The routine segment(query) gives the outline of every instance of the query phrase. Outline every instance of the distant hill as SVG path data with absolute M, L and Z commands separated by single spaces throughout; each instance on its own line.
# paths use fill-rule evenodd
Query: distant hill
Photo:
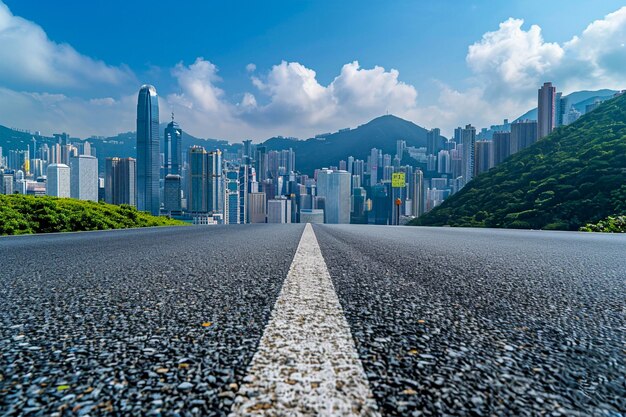
M 560 128 L 544 139 L 516 154 L 500 165 L 474 179 L 458 193 L 447 200 L 440 206 L 412 223 L 422 225 L 436 225 L 576 230 L 588 223 L 594 223 L 609 216 L 626 214 L 626 94 L 606 102 L 571 125 Z
M 72 142 L 82 141 L 86 140 L 93 144 L 96 150 L 99 164 L 99 171 L 103 174 L 105 161 L 107 157 L 136 157 L 136 132 L 126 132 L 110 137 L 101 137 L 84 139 L 72 138 Z M 9 150 L 26 150 L 34 137 L 40 145 L 44 143 L 53 144 L 55 140 L 51 137 L 41 136 L 8 128 L 0 125 L 0 147 L 2 147 L 3 153 L 6 156 Z M 228 141 L 213 139 L 199 139 L 187 133 L 183 130 L 183 139 L 182 148 L 185 150 L 194 145 L 200 145 L 210 150 L 214 149 L 229 150 L 236 149 L 238 145 L 231 145 Z M 160 126 L 160 134 L 163 138 L 163 132 L 167 124 L 163 122 Z
M 574 92 L 564 97 L 569 98 L 569 102 L 575 109 L 584 114 L 585 113 L 586 105 L 592 104 L 597 100 L 604 101 L 613 97 L 616 92 L 618 91 L 606 89 L 593 91 L 580 91 Z M 533 108 L 516 119 L 514 121 L 530 119 L 531 120 L 537 120 L 537 108 Z
M 380 149 L 385 153 L 396 155 L 396 140 L 405 140 L 408 146 L 414 146 L 419 147 L 426 146 L 426 129 L 413 123 L 392 115 L 385 115 L 377 118 L 354 129 L 341 131 L 319 137 L 306 140 L 300 140 L 289 138 L 272 138 L 264 142 L 269 150 L 277 150 L 291 148 L 296 152 L 296 166 L 299 171 L 306 174 L 312 175 L 315 169 L 324 167 L 337 166 L 340 160 L 345 160 L 349 155 L 359 159 L 366 160 L 372 148 Z

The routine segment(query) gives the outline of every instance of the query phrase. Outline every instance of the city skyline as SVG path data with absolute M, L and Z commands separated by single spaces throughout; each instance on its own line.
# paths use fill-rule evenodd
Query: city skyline
M 161 120 L 167 120 L 173 110 L 178 120 L 193 136 L 220 138 L 236 141 L 251 137 L 255 142 L 276 135 L 305 138 L 317 133 L 355 126 L 388 111 L 427 128 L 438 127 L 449 137 L 453 128 L 471 123 L 479 129 L 520 115 L 536 100 L 535 83 L 554 81 L 565 94 L 579 89 L 622 88 L 620 74 L 626 30 L 626 9 L 611 1 L 594 7 L 577 4 L 569 6 L 574 17 L 565 23 L 514 3 L 506 8 L 479 1 L 464 11 L 475 20 L 466 32 L 443 36 L 439 41 L 455 44 L 455 53 L 438 52 L 433 48 L 418 53 L 431 55 L 433 62 L 447 59 L 442 70 L 433 71 L 429 65 L 409 65 L 400 58 L 416 44 L 420 44 L 442 32 L 434 22 L 423 22 L 416 8 L 403 6 L 422 26 L 424 35 L 403 32 L 402 42 L 393 42 L 394 55 L 383 57 L 378 47 L 369 50 L 362 45 L 353 56 L 328 59 L 308 55 L 306 48 L 282 56 L 284 38 L 276 34 L 278 45 L 266 60 L 244 60 L 246 51 L 237 52 L 237 59 L 225 56 L 223 50 L 229 43 L 228 37 L 214 54 L 205 50 L 204 41 L 179 43 L 182 57 L 165 50 L 145 70 L 146 57 L 139 53 L 140 63 L 127 59 L 128 53 L 113 57 L 101 50 L 95 51 L 73 33 L 75 14 L 55 20 L 43 19 L 46 9 L 36 12 L 32 5 L 7 1 L 0 4 L 3 24 L 0 28 L 0 38 L 11 42 L 17 32 L 32 35 L 19 37 L 18 44 L 26 42 L 39 69 L 14 65 L 23 55 L 15 54 L 7 58 L 0 69 L 4 81 L 0 88 L 1 103 L 11 103 L 10 108 L 2 108 L 0 124 L 49 133 L 65 130 L 82 137 L 93 135 L 112 135 L 133 129 L 132 109 L 137 85 L 154 81 L 162 93 Z M 277 19 L 285 21 L 316 12 L 317 7 L 305 3 L 300 11 L 286 8 Z M 357 20 L 372 12 L 368 4 L 348 15 Z M 432 16 L 449 13 L 452 6 L 444 2 Z M 554 15 L 558 7 L 552 4 L 541 9 L 545 15 Z M 274 21 L 250 31 L 270 30 Z M 487 6 L 494 10 L 494 18 L 485 18 Z M 330 18 L 343 11 L 328 7 Z M 397 6 L 384 13 L 398 13 L 403 7 Z M 333 46 L 321 41 L 317 48 Z M 356 24 L 350 19 L 346 19 L 346 27 Z M 349 42 L 355 42 L 356 35 L 350 35 Z M 37 58 L 37 50 L 46 55 Z M 127 52 L 130 45 L 119 49 Z

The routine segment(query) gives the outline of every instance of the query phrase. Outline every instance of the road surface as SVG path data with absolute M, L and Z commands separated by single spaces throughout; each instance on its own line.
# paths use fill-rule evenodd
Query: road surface
M 167 228 L 0 238 L 0 415 L 285 415 L 536 415 L 625 416 L 626 408 L 626 236 L 553 232 L 336 225 L 248 225 L 232 226 Z

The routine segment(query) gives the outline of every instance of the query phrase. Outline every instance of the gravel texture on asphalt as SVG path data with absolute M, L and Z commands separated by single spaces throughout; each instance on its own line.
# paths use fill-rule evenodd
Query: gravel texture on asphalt
M 379 408 L 384 415 L 402 416 L 443 415 L 476 416 L 482 415 L 626 416 L 626 236 L 552 232 L 363 226 L 339 226 L 315 225 L 315 232 Z
M 293 259 L 304 225 L 249 225 L 242 227 L 232 226 L 184 227 L 0 238 L 0 415 L 86 416 L 91 415 L 227 415 L 254 353 Z

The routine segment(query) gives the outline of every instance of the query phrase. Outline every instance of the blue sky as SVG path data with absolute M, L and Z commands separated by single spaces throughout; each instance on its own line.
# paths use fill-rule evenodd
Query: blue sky
M 42 55 L 41 62 L 29 77 L 18 67 L 29 66 L 29 54 L 12 55 L 13 69 L 0 67 L 0 97 L 22 105 L 0 114 L 0 124 L 43 130 L 67 130 L 80 136 L 105 135 L 134 129 L 133 96 L 141 83 L 153 83 L 159 92 L 163 116 L 173 109 L 185 128 L 197 136 L 240 140 L 247 137 L 259 140 L 277 134 L 305 137 L 317 132 L 358 125 L 388 110 L 427 127 L 438 126 L 449 132 L 454 126 L 473 122 L 480 127 L 518 116 L 532 105 L 538 84 L 549 78 L 566 92 L 581 88 L 618 88 L 621 82 L 614 68 L 625 62 L 626 11 L 618 1 L 401 1 L 266 1 L 262 2 L 168 1 L 124 1 L 90 2 L 80 1 L 0 0 L 10 25 L 3 27 L 0 15 L 0 40 L 6 47 L 28 40 L 20 50 Z M 605 22 L 585 36 L 585 30 L 595 21 Z M 46 39 L 33 40 L 38 29 Z M 29 121 L 25 114 L 42 114 Z M 19 31 L 20 26 L 27 25 L 23 35 Z M 68 57 L 67 47 L 76 53 Z

